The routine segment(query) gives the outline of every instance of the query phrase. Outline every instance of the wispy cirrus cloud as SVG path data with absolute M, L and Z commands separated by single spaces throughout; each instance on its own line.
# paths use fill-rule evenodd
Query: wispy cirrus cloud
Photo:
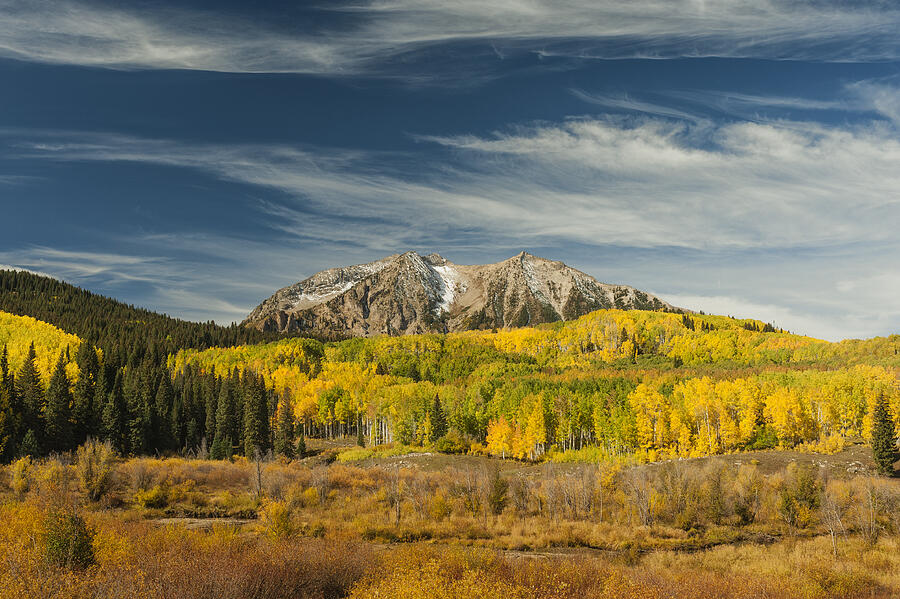
M 636 0 L 625 3 L 614 0 L 504 0 L 496 3 L 477 0 L 379 0 L 328 3 L 314 9 L 328 18 L 314 20 L 302 11 L 249 20 L 239 14 L 215 13 L 176 4 L 135 6 L 78 0 L 1 0 L 0 13 L 0 56 L 29 61 L 120 69 L 183 69 L 250 73 L 261 72 L 391 76 L 431 79 L 449 75 L 416 68 L 416 57 L 426 56 L 432 68 L 441 64 L 440 48 L 452 48 L 457 61 L 468 55 L 480 63 L 486 56 L 498 61 L 512 55 L 530 53 L 543 57 L 562 56 L 582 59 L 657 58 L 708 56 L 852 62 L 900 59 L 900 9 L 883 2 L 844 3 L 795 0 L 766 0 L 750 3 L 734 0 Z
M 208 144 L 105 134 L 5 131 L 7 161 L 139 163 L 187 170 L 258 191 L 242 216 L 273 230 L 272 239 L 251 241 L 207 236 L 151 235 L 130 242 L 144 244 L 134 255 L 167 257 L 130 262 L 102 256 L 57 256 L 38 247 L 19 260 L 2 253 L 0 261 L 59 274 L 154 281 L 158 302 L 185 316 L 215 312 L 220 320 L 238 319 L 273 290 L 331 265 L 366 261 L 409 248 L 444 251 L 452 260 L 461 255 L 480 257 L 499 248 L 594 248 L 572 263 L 606 281 L 631 283 L 700 310 L 734 306 L 733 313 L 773 320 L 794 331 L 831 339 L 888 332 L 900 328 L 900 312 L 868 291 L 900 277 L 891 257 L 900 252 L 894 223 L 900 221 L 900 141 L 890 121 L 874 119 L 862 124 L 833 126 L 800 121 L 726 122 L 693 121 L 669 116 L 584 118 L 514 127 L 490 134 L 417 138 L 435 151 L 416 155 L 282 145 Z M 623 248 L 616 263 L 603 262 L 610 248 Z M 171 258 L 175 249 L 191 259 Z
M 112 135 L 59 135 L 18 144 L 17 153 L 22 158 L 68 161 L 143 162 L 201 171 L 220 179 L 278 191 L 283 195 L 259 203 L 260 211 L 277 217 L 270 224 L 297 235 L 324 236 L 367 244 L 373 243 L 370 231 L 380 230 L 376 237 L 412 246 L 442 233 L 451 238 L 457 230 L 474 230 L 494 236 L 589 243 L 597 239 L 636 247 L 733 248 L 794 248 L 896 239 L 893 223 L 900 209 L 900 142 L 894 130 L 875 123 L 857 127 L 831 127 L 808 122 L 693 124 L 652 119 L 605 118 L 521 127 L 485 136 L 421 137 L 422 143 L 438 144 L 444 150 L 423 163 L 395 154 L 281 146 L 196 144 Z M 335 218 L 359 225 L 334 231 Z M 298 227 L 297 210 L 305 221 Z

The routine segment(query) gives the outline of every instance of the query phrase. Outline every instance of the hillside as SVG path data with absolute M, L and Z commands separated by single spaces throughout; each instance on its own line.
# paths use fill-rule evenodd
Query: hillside
M 308 435 L 360 434 L 371 442 L 429 443 L 448 432 L 483 444 L 487 452 L 533 458 L 552 450 L 592 448 L 604 455 L 633 455 L 652 460 L 664 455 L 692 456 L 777 446 L 841 447 L 848 440 L 868 435 L 871 407 L 879 393 L 885 393 L 899 415 L 900 397 L 896 378 L 900 337 L 835 344 L 781 332 L 768 332 L 765 323 L 716 316 L 613 310 L 594 312 L 575 321 L 506 331 L 357 339 L 327 345 L 289 340 L 249 347 L 181 352 L 169 362 L 177 373 L 188 366 L 221 373 L 249 365 L 277 392 L 289 398 Z
M 67 353 L 71 358 L 70 374 L 77 374 L 77 370 L 74 366 L 74 357 L 81 343 L 81 339 L 51 325 L 27 316 L 19 316 L 0 311 L 0 350 L 5 347 L 8 353 L 8 367 L 15 372 L 24 363 L 30 344 L 34 344 L 37 355 L 36 366 L 46 385 L 49 380 L 60 353 Z
M 177 319 L 145 309 L 126 304 L 53 278 L 22 271 L 0 270 L 0 310 L 13 314 L 30 316 L 91 341 L 108 351 L 117 346 L 125 348 L 156 346 L 163 355 L 188 347 L 198 348 L 260 342 L 273 339 L 277 336 L 237 326 L 223 327 L 210 322 L 198 323 Z
M 658 298 L 628 286 L 605 284 L 560 262 L 547 260 L 524 252 L 496 264 L 480 265 L 457 265 L 435 253 L 425 256 L 407 252 L 370 263 L 322 271 L 298 283 L 281 289 L 254 309 L 243 323 L 249 327 L 269 331 L 294 331 L 334 339 L 362 336 L 429 333 L 525 326 L 576 318 L 596 309 L 678 310 Z
M 5 272 L 0 279 L 16 291 L 0 294 L 2 301 L 45 314 L 99 339 L 100 353 L 52 325 L 9 314 L 0 324 L 12 356 L 10 374 L 15 376 L 30 342 L 35 340 L 43 387 L 32 392 L 39 402 L 50 394 L 48 376 L 64 345 L 69 347 L 73 435 L 65 447 L 73 447 L 88 437 L 109 438 L 120 452 L 134 454 L 209 449 L 215 457 L 276 449 L 295 420 L 305 435 L 323 437 L 356 435 L 372 446 L 389 442 L 428 444 L 532 459 L 563 451 L 587 452 L 584 456 L 631 457 L 650 461 L 665 456 L 696 456 L 770 447 L 838 448 L 870 433 L 872 406 L 879 394 L 886 394 L 895 415 L 900 415 L 900 394 L 896 377 L 900 362 L 900 336 L 832 343 L 779 331 L 762 322 L 710 315 L 641 310 L 599 310 L 573 320 L 512 329 L 360 338 L 328 343 L 306 338 L 288 338 L 262 343 L 233 344 L 236 340 L 275 337 L 274 333 L 187 323 L 133 308 L 42 277 Z M 18 447 L 27 431 L 13 417 L 12 446 Z M 52 438 L 42 436 L 45 423 L 36 415 L 32 424 L 48 452 Z

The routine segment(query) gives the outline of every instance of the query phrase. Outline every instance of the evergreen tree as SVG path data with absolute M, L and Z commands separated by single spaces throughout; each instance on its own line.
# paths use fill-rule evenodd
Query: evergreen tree
M 217 419 L 218 395 L 208 383 L 204 389 L 204 400 L 205 416 L 204 437 L 211 442 L 215 439 L 217 427 Z
M 7 463 L 15 454 L 15 422 L 10 399 L 11 399 L 9 390 L 5 383 L 5 373 L 4 376 L 0 376 L 0 463 Z M 0 370 L 3 370 L 2 365 L 0 365 Z
M 153 410 L 154 416 L 153 420 L 154 424 L 153 431 L 153 445 L 159 449 L 166 449 L 171 448 L 172 444 L 171 433 L 171 428 L 169 424 L 169 416 L 174 398 L 174 392 L 167 372 L 161 378 L 156 394 Z
M 100 369 L 96 351 L 92 345 L 86 341 L 81 343 L 76 354 L 76 360 L 79 370 L 79 376 L 73 391 L 73 404 L 74 440 L 76 445 L 81 445 L 89 437 L 96 437 L 99 429 L 98 417 L 99 406 L 95 407 L 96 387 Z
M 146 374 L 143 367 L 132 367 L 127 370 L 125 381 L 125 395 L 127 402 L 127 431 L 129 451 L 133 456 L 148 453 L 152 424 L 149 405 L 146 400 Z
M 278 413 L 278 419 L 274 449 L 276 453 L 290 459 L 295 458 L 295 417 L 289 392 L 285 390 L 280 403 Z
M 431 436 L 430 441 L 435 442 L 447 433 L 447 421 L 444 413 L 442 409 L 439 396 L 435 394 L 432 407 L 430 412 L 431 428 Z
M 890 414 L 887 400 L 883 393 L 879 393 L 873 413 L 873 421 L 871 445 L 876 466 L 879 473 L 889 475 L 893 475 L 897 451 L 897 445 L 894 424 Z
M 301 425 L 298 429 L 298 437 L 296 445 L 296 455 L 301 458 L 304 457 L 307 451 L 304 432 Z
M 230 437 L 217 433 L 210 449 L 209 458 L 215 460 L 219 460 L 230 459 L 232 452 L 232 443 Z
M 8 462 L 16 455 L 18 438 L 17 415 L 15 402 L 14 383 L 9 370 L 7 346 L 4 344 L 0 353 L 0 463 Z
M 33 429 L 28 429 L 24 435 L 22 442 L 19 448 L 19 456 L 28 456 L 35 457 L 41 455 L 41 450 L 37 439 L 37 435 Z
M 237 409 L 237 402 L 235 392 L 235 381 L 233 377 L 223 378 L 219 386 L 218 399 L 216 403 L 215 434 L 210 454 L 211 459 L 223 459 L 232 457 L 234 443 L 240 440 L 240 428 L 236 419 Z
M 183 414 L 183 397 L 182 393 L 176 392 L 173 402 L 169 420 L 170 430 L 170 437 L 175 448 L 178 449 L 184 447 L 185 441 Z
M 127 453 L 127 409 L 124 394 L 123 370 L 118 370 L 113 385 L 103 409 L 102 420 L 104 437 L 111 442 L 118 453 L 123 454 Z
M 35 456 L 41 455 L 44 437 L 44 415 L 46 403 L 45 392 L 36 367 L 36 355 L 34 344 L 31 342 L 27 356 L 16 378 L 16 393 L 23 413 L 21 425 L 24 431 L 31 431 L 33 439 L 29 445 L 30 455 Z
M 246 371 L 243 378 L 244 404 L 244 450 L 247 457 L 254 457 L 257 451 L 261 454 L 265 454 L 268 449 L 269 430 L 268 423 L 268 402 L 265 387 L 262 380 L 250 371 Z
M 51 378 L 47 393 L 47 402 L 45 419 L 46 425 L 46 446 L 48 450 L 58 452 L 71 450 L 74 446 L 74 436 L 72 422 L 72 412 L 71 408 L 73 399 L 70 387 L 70 383 L 65 369 L 66 363 L 64 353 L 60 353 L 54 372 Z

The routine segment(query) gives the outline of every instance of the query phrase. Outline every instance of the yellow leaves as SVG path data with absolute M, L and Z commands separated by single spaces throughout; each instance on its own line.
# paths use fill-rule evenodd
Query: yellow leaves
M 664 396 L 653 386 L 647 383 L 642 383 L 629 395 L 628 400 L 636 419 L 636 424 L 639 446 L 644 449 L 659 449 L 665 447 L 668 442 L 668 427 L 669 405 Z
M 31 343 L 34 343 L 37 356 L 36 365 L 45 385 L 48 383 L 60 353 L 68 348 L 71 360 L 66 366 L 67 374 L 72 382 L 78 378 L 78 369 L 74 362 L 75 354 L 81 342 L 80 338 L 65 332 L 52 325 L 27 316 L 19 316 L 0 311 L 0 349 L 6 344 L 9 358 L 9 366 L 11 370 L 18 371 L 24 362 Z
M 817 439 L 817 427 L 810 413 L 808 404 L 803 401 L 798 390 L 780 387 L 774 390 L 766 399 L 764 411 L 765 416 L 775 430 L 784 446 L 792 446 L 802 441 Z
M 493 420 L 488 424 L 486 442 L 487 450 L 490 454 L 504 458 L 511 452 L 513 445 L 513 428 L 506 419 L 502 415 L 499 419 Z

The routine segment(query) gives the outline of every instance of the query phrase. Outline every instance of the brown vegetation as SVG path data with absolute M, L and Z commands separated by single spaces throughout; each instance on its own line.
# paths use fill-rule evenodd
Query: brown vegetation
M 682 461 L 627 469 L 617 465 L 549 464 L 529 466 L 466 458 L 437 469 L 420 469 L 412 458 L 399 457 L 364 467 L 320 460 L 255 462 L 144 458 L 109 462 L 102 447 L 92 446 L 71 457 L 11 465 L 0 472 L 0 585 L 4 597 L 259 597 L 713 597 L 888 597 L 900 592 L 900 487 L 895 480 L 832 471 L 815 465 L 790 463 L 779 469 L 718 459 Z M 173 524 L 190 518 L 200 529 Z

